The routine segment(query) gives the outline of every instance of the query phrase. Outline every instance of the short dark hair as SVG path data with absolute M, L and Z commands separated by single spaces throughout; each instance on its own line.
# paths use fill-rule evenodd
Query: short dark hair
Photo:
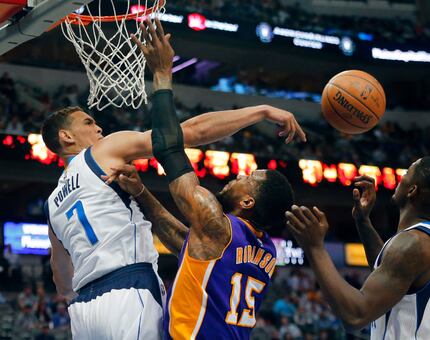
M 419 201 L 420 199 L 419 205 L 420 204 L 422 209 L 428 212 L 430 208 L 430 157 L 428 156 L 421 159 L 421 160 L 417 165 L 415 169 L 414 178 L 416 184 L 421 192 Z
M 285 212 L 291 209 L 291 207 L 294 203 L 294 192 L 289 182 L 285 176 L 276 170 L 266 170 L 266 179 L 258 186 L 255 201 L 254 216 L 255 222 L 267 228 L 278 226 L 285 222 Z
M 430 156 L 427 156 L 422 158 L 420 162 L 416 166 L 414 175 L 417 185 L 423 189 L 430 190 Z
M 83 111 L 80 107 L 76 106 L 72 107 L 67 107 L 63 109 L 56 111 L 48 116 L 45 120 L 42 126 L 41 131 L 42 137 L 46 146 L 53 152 L 57 154 L 61 153 L 61 145 L 59 140 L 58 131 L 69 126 L 70 122 L 69 116 L 73 113 L 79 111 Z

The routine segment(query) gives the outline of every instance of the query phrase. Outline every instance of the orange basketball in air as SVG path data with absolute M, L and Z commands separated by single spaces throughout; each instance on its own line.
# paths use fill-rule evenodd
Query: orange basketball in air
M 322 107 L 322 112 L 325 118 L 333 127 L 342 132 L 350 134 L 358 134 L 369 130 L 376 125 L 385 113 L 386 105 L 386 99 L 383 87 L 374 77 L 365 72 L 356 70 L 350 70 L 339 73 L 330 80 L 323 90 L 321 103 Z

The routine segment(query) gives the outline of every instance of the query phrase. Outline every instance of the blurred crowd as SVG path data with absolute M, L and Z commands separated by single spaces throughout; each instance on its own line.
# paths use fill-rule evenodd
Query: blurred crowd
M 430 127 L 415 125 L 407 129 L 393 122 L 382 123 L 368 133 L 354 136 L 341 134 L 329 126 L 322 116 L 313 120 L 304 121 L 296 116 L 307 134 L 308 142 L 304 144 L 297 144 L 285 145 L 282 139 L 277 137 L 277 130 L 261 131 L 253 127 L 247 128 L 232 136 L 203 148 L 210 149 L 251 153 L 262 157 L 288 160 L 309 159 L 316 159 L 334 163 L 341 162 L 351 162 L 358 165 L 365 164 L 385 165 L 405 167 L 421 156 L 430 154 Z M 55 94 L 50 94 L 39 88 L 35 88 L 19 82 L 15 82 L 6 72 L 0 78 L 0 131 L 12 134 L 22 134 L 39 131 L 46 114 L 62 107 L 80 105 L 85 108 L 86 93 L 80 93 L 77 86 L 60 86 Z M 106 134 L 116 131 L 126 129 L 138 131 L 144 131 L 150 128 L 150 116 L 147 111 L 147 107 L 137 110 L 111 108 L 101 112 L 94 112 L 95 118 Z M 202 113 L 211 111 L 212 108 L 197 105 L 193 107 L 186 107 L 178 98 L 176 104 L 179 119 L 182 121 Z
M 242 21 L 257 23 L 262 21 L 289 28 L 327 34 L 344 35 L 358 37 L 360 33 L 370 34 L 374 40 L 380 39 L 399 43 L 424 42 L 430 38 L 430 27 L 404 18 L 379 18 L 321 15 L 307 11 L 298 2 L 293 6 L 285 5 L 282 0 L 245 0 L 228 1 L 224 0 L 171 0 L 166 3 L 168 9 L 202 13 L 209 16 L 216 17 L 235 22 Z
M 354 334 L 346 334 L 340 320 L 336 318 L 326 303 L 311 271 L 304 269 L 291 267 L 289 268 L 279 268 L 275 273 L 270 288 L 257 317 L 257 324 L 251 336 L 251 340 L 333 340 L 366 338 L 368 334 L 368 328 Z M 360 288 L 364 278 L 357 272 L 344 272 L 344 278 L 355 287 Z

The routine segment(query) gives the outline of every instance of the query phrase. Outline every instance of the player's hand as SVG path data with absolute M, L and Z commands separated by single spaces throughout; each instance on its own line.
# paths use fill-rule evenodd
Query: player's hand
M 167 74 L 171 76 L 171 72 L 173 63 L 174 51 L 170 44 L 171 34 L 165 34 L 159 18 L 155 18 L 156 30 L 148 17 L 147 19 L 146 17 L 145 24 L 141 23 L 139 28 L 142 30 L 145 43 L 142 43 L 135 35 L 131 35 L 131 39 L 139 46 L 145 57 L 148 66 L 154 74 L 159 73 Z
M 290 112 L 270 106 L 268 107 L 267 120 L 268 120 L 281 126 L 283 130 L 279 134 L 280 137 L 284 137 L 287 136 L 285 143 L 287 144 L 296 139 L 303 142 L 306 142 L 306 135 L 296 120 L 293 114 Z
M 136 196 L 143 192 L 144 188 L 145 188 L 134 165 L 125 164 L 120 166 L 110 168 L 111 170 L 108 175 L 101 176 L 107 185 L 110 185 L 113 181 L 117 181 L 121 188 L 132 196 Z
M 376 201 L 376 195 L 375 182 L 374 178 L 367 176 L 362 176 L 354 178 L 354 184 L 356 188 L 353 189 L 353 197 L 354 205 L 352 209 L 352 215 L 355 220 L 361 220 L 368 219 Z
M 303 206 L 299 207 L 293 204 L 291 211 L 286 211 L 287 224 L 287 228 L 293 235 L 301 247 L 307 249 L 324 247 L 324 239 L 329 227 L 325 214 L 316 207 L 311 210 Z

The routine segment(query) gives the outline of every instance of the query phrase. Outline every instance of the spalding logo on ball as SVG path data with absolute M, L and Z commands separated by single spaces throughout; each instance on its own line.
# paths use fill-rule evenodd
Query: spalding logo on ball
M 365 72 L 356 70 L 348 70 L 340 73 L 333 77 L 325 87 L 322 96 L 322 101 L 321 103 L 323 116 L 333 127 L 342 132 L 349 134 L 358 134 L 368 131 L 376 125 L 385 113 L 386 105 L 386 99 L 383 87 L 380 84 L 374 77 Z

